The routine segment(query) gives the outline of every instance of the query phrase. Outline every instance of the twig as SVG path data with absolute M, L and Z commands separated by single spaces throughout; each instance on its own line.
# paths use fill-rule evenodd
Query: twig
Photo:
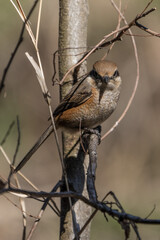
M 97 209 L 95 210 L 94 210 L 90 217 L 88 219 L 80 230 L 77 234 L 79 237 L 83 231 L 84 231 L 87 226 L 91 221 L 94 217 L 98 211 L 98 209 Z M 102 200 L 103 203 L 104 201 L 108 195 L 109 194 L 108 192 Z M 72 240 L 77 240 L 75 238 Z
M 139 64 L 138 53 L 134 37 L 132 34 L 132 32 L 129 27 L 129 29 L 128 30 L 131 35 L 131 37 L 133 45 L 135 56 L 137 70 L 136 71 L 137 76 L 136 74 L 136 76 L 135 85 L 132 93 L 127 105 L 125 109 L 118 120 L 116 122 L 109 131 L 105 134 L 103 136 L 101 140 L 102 140 L 110 134 L 118 125 L 125 116 L 127 112 L 129 109 L 134 97 L 138 86 L 139 80 Z M 113 4 L 116 10 L 118 11 L 125 23 L 127 26 L 127 22 L 123 14 L 121 13 L 116 5 L 113 0 L 110 1 L 113 3 Z M 131 25 L 131 24 L 132 23 L 128 24 Z
M 10 0 L 10 1 L 13 5 L 18 13 L 23 22 L 26 22 L 26 26 L 25 24 L 26 29 L 28 32 L 31 39 L 34 45 L 36 42 L 34 35 L 30 26 L 30 24 L 26 17 L 25 13 L 24 13 L 23 9 L 19 0 L 16 0 L 18 7 L 18 9 L 16 6 L 13 2 L 13 0 Z
M 0 144 L 2 146 L 6 141 L 6 140 L 10 133 L 15 123 L 15 121 L 12 121 L 12 122 L 9 127 L 7 131 Z
M 54 192 L 50 193 L 42 191 L 40 192 L 27 191 L 22 189 L 9 188 L 5 188 L 5 189 L 0 190 L 0 194 L 3 194 L 8 192 L 13 193 L 22 197 L 28 197 L 32 198 L 34 197 L 39 198 L 43 198 L 47 197 L 52 198 L 52 197 L 57 198 L 67 198 L 69 197 L 78 199 L 82 201 L 92 207 L 102 212 L 106 212 L 108 214 L 113 217 L 113 216 L 119 219 L 123 220 L 127 219 L 126 220 L 132 221 L 136 223 L 143 224 L 160 224 L 160 219 L 147 219 L 132 215 L 128 213 L 123 213 L 113 209 L 108 206 L 102 202 L 96 201 L 98 202 L 94 202 L 88 199 L 82 195 L 81 194 L 70 191 L 71 192 Z
M 156 205 L 154 205 L 153 209 L 151 211 L 145 218 L 148 219 L 152 214 L 155 210 L 156 209 Z
M 148 2 L 148 3 L 142 12 L 141 15 L 144 13 L 151 4 L 153 1 L 154 0 L 150 0 L 150 2 Z
M 56 84 L 55 83 L 55 77 L 57 72 L 56 69 L 56 54 L 59 53 L 59 50 L 56 50 L 53 54 L 53 72 L 52 81 L 52 85 Z
M 8 183 L 10 186 L 10 180 L 13 170 L 14 170 L 12 166 L 16 165 L 15 164 L 16 156 L 17 156 L 20 144 L 20 136 L 21 138 L 20 130 L 19 119 L 17 115 L 17 131 L 18 135 L 17 139 L 17 143 L 15 151 L 12 162 L 10 165 L 10 172 L 8 178 Z M 16 179 L 16 182 L 18 186 L 18 179 Z
M 106 47 L 117 41 L 120 41 L 123 34 L 131 28 L 131 27 L 136 25 L 136 21 L 142 18 L 155 10 L 155 8 L 152 8 L 152 9 L 142 14 L 140 14 L 131 21 L 130 23 L 123 27 L 117 30 L 116 30 L 109 34 L 105 36 L 104 37 L 103 39 L 94 46 L 94 48 L 87 52 L 86 53 L 80 61 L 76 64 L 71 67 L 66 73 L 60 82 L 60 84 L 62 84 L 66 78 L 69 73 L 74 69 L 80 65 L 84 61 L 93 53 L 100 47 L 102 47 L 100 48 Z M 110 37 L 116 34 L 117 34 L 117 36 L 112 38 L 111 40 L 107 41 L 106 40 Z M 120 15 L 124 18 L 123 14 L 121 12 Z
M 125 27 L 122 28 L 118 30 L 116 30 L 109 34 L 105 36 L 104 37 L 101 41 L 96 44 L 90 51 L 86 53 L 82 59 L 76 64 L 71 67 L 66 73 L 60 82 L 60 84 L 63 84 L 64 81 L 70 72 L 81 64 L 94 52 L 100 47 L 102 48 L 104 47 L 103 45 L 107 38 L 111 37 L 113 35 L 118 32 L 126 30 L 125 29 Z M 105 43 L 105 48 L 108 44 L 109 45 L 113 42 L 117 40 L 112 40 L 110 41 L 109 41 Z
M 18 174 L 31 186 L 32 186 L 32 188 L 38 191 L 40 190 L 27 178 L 19 171 L 18 170 Z M 11 167 L 14 169 L 16 168 L 13 166 L 11 166 L 11 162 L 5 151 L 2 146 L 0 146 L 0 150 L 2 153 L 4 157 L 10 166 Z
M 29 35 L 31 37 L 32 41 L 33 44 L 36 50 L 38 62 L 38 64 L 37 64 L 31 56 L 27 53 L 27 56 L 34 68 L 36 72 L 37 76 L 39 82 L 45 99 L 48 105 L 48 107 L 52 124 L 53 125 L 54 133 L 55 138 L 59 156 L 62 168 L 64 175 L 67 191 L 69 191 L 69 186 L 68 182 L 67 175 L 65 168 L 64 162 L 60 148 L 59 140 L 58 137 L 57 133 L 53 116 L 53 111 L 52 111 L 50 94 L 47 87 L 45 80 L 44 74 L 41 61 L 39 51 L 36 42 L 38 42 L 38 33 L 37 36 L 37 41 L 36 41 L 31 28 L 30 27 L 26 18 L 23 10 L 21 6 L 18 12 L 18 14 L 20 10 L 20 15 L 22 19 L 26 24 L 25 25 Z M 40 14 L 39 14 L 37 27 L 39 27 L 40 18 Z M 71 200 L 69 197 L 69 201 L 71 209 L 72 210 L 72 205 Z M 39 9 L 39 12 L 41 12 L 41 6 Z M 73 212 L 74 211 L 72 211 L 72 215 L 74 215 Z M 39 31 L 38 29 L 37 32 Z M 39 67 L 38 65 L 39 64 Z
M 47 103 L 51 120 L 54 132 L 55 139 L 61 164 L 67 190 L 68 191 L 69 191 L 69 187 L 66 169 L 65 170 L 64 160 L 61 153 L 59 141 L 55 125 L 55 123 L 52 112 L 53 113 L 51 105 L 51 99 L 50 94 L 47 87 L 45 79 L 43 70 L 40 56 L 37 44 L 38 44 L 38 35 L 40 22 L 41 4 L 40 4 L 38 20 L 37 29 L 37 38 L 36 40 L 26 18 L 23 10 L 21 6 L 19 10 L 21 14 L 19 14 L 24 22 L 26 22 L 26 25 L 25 25 L 29 35 L 31 38 L 36 51 L 38 61 L 38 65 L 31 56 L 27 53 L 27 56 L 34 68 L 36 72 L 39 83 L 41 87 L 42 92 Z M 69 196 L 69 202 L 72 214 L 73 222 L 74 224 L 74 216 L 72 206 L 71 198 Z M 20 0 L 16 0 L 18 1 Z
M 19 199 L 21 207 L 22 216 L 23 220 L 23 229 L 22 240 L 25 240 L 26 238 L 26 227 L 27 223 L 26 218 L 26 208 L 24 199 L 20 197 Z M 21 188 L 20 184 L 16 175 L 14 175 L 15 182 L 18 188 L 21 189 Z
M 160 33 L 158 33 L 154 31 L 153 31 L 139 23 L 138 22 L 137 20 L 136 22 L 136 26 L 140 28 L 142 30 L 146 32 L 152 36 L 157 37 L 159 37 L 160 39 Z
M 95 210 L 88 219 L 80 230 L 77 234 L 78 238 L 86 228 L 91 221 L 94 217 L 96 214 L 98 210 Z M 76 240 L 76 238 L 72 239 L 75 240 Z
M 22 211 L 21 207 L 20 207 L 9 198 L 5 195 L 3 195 L 4 198 L 12 204 L 19 210 Z M 25 214 L 29 217 L 36 219 L 37 219 L 37 216 L 33 216 L 33 215 L 25 211 Z
M 112 49 L 115 43 L 115 42 L 111 44 L 108 50 L 104 56 L 103 56 L 102 60 L 104 60 Z M 118 17 L 118 21 L 116 29 L 117 31 L 120 27 L 121 21 L 122 19 L 119 13 Z M 119 9 L 121 12 L 121 0 L 119 2 Z M 113 36 L 116 37 L 118 33 L 117 33 Z
M 16 148 L 13 158 L 12 164 L 14 167 L 15 163 L 16 157 L 17 156 L 20 144 L 20 140 L 21 136 L 20 129 L 19 117 L 17 115 L 17 131 L 18 135 Z
M 19 174 L 31 187 L 37 191 L 40 191 L 30 180 L 19 171 L 16 173 Z M 11 166 L 11 162 L 9 158 L 4 150 L 2 146 L 0 146 L 0 150 L 2 153 L 4 157 L 8 163 L 11 168 L 14 169 L 16 168 L 12 165 Z M 55 206 L 55 204 L 53 200 L 51 199 L 52 204 Z M 49 205 L 53 210 L 55 210 L 50 204 Z
M 49 196 L 45 201 L 42 207 L 41 208 L 41 209 L 37 217 L 37 218 L 34 223 L 30 231 L 26 240 L 30 240 L 37 226 L 40 221 L 40 219 L 41 219 L 44 212 L 47 206 L 50 199 Z M 61 184 L 60 180 L 51 191 L 52 192 L 58 191 L 56 190 L 59 188 Z
M 3 88 L 4 88 L 5 84 L 6 77 L 10 67 L 17 52 L 23 40 L 23 36 L 25 28 L 26 23 L 29 19 L 35 8 L 39 0 L 35 0 L 35 1 L 28 14 L 26 20 L 23 24 L 22 29 L 20 34 L 19 39 L 13 52 L 11 55 L 11 56 L 5 69 L 4 70 L 2 78 L 0 84 L 0 94 Z
M 118 199 L 115 194 L 111 191 L 107 194 L 110 195 L 114 198 L 114 199 L 118 208 L 120 209 L 122 213 L 125 213 L 125 211 Z M 130 230 L 127 222 L 123 222 L 123 224 L 120 220 L 119 222 L 124 230 L 128 232 L 124 233 L 127 234 L 128 238 L 127 239 L 129 238 Z M 134 230 L 138 240 L 141 240 L 140 233 L 139 235 L 138 229 L 136 225 L 133 221 L 128 222 L 130 223 L 133 229 Z M 127 228 L 124 227 L 127 226 Z
M 41 18 L 42 4 L 42 0 L 40 0 L 39 8 L 38 15 L 37 27 L 36 32 L 36 48 L 38 48 L 38 42 L 39 36 L 40 22 Z

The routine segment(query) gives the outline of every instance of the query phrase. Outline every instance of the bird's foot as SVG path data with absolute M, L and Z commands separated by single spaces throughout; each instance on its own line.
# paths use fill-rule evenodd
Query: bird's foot
M 100 125 L 94 128 L 84 128 L 84 134 L 96 134 L 98 137 L 99 145 L 101 142 L 101 126 Z

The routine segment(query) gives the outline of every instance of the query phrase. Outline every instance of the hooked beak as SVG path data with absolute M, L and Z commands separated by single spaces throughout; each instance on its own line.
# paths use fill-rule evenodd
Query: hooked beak
M 111 78 L 110 77 L 106 75 L 106 76 L 103 77 L 104 82 L 107 84 Z

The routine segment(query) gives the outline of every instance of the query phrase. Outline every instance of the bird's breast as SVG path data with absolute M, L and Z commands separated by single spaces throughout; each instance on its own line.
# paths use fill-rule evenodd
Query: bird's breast
M 56 117 L 56 122 L 57 122 L 59 127 L 60 127 L 72 129 L 78 128 L 76 129 L 85 128 L 92 128 L 100 124 L 106 120 L 111 114 L 115 109 L 116 107 L 119 95 L 117 91 L 117 93 L 113 93 L 113 91 L 105 91 L 101 96 L 100 93 L 96 88 L 92 88 L 92 94 L 89 99 L 88 99 L 83 103 L 78 106 L 72 108 L 64 111 L 62 114 Z

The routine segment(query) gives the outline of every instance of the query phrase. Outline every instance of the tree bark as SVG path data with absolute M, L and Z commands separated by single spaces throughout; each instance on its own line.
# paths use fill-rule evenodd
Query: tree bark
M 67 70 L 76 63 L 83 56 L 78 54 L 86 50 L 87 42 L 87 31 L 88 9 L 88 0 L 59 0 L 59 7 L 60 11 L 59 16 L 59 75 L 60 79 L 62 79 Z M 89 158 L 81 149 L 80 143 L 76 144 L 77 140 L 79 139 L 80 133 L 76 134 L 71 134 L 64 132 L 62 134 L 63 155 L 65 162 L 66 169 L 69 185 L 70 190 L 78 192 L 88 196 L 86 182 L 86 175 L 89 162 Z M 61 201 L 61 208 L 60 231 L 60 240 L 67 240 L 74 239 L 75 235 L 75 231 L 78 232 L 84 224 L 90 215 L 92 210 L 90 207 L 80 201 L 72 199 L 74 217 L 74 221 L 76 225 L 76 229 L 73 230 L 72 221 L 72 216 L 68 199 L 63 198 Z M 68 93 L 72 86 L 75 80 L 73 72 L 69 74 L 60 90 L 60 94 L 61 100 Z M 89 240 L 90 230 L 90 225 L 82 232 L 81 239 Z M 77 75 L 80 76 L 87 72 L 86 63 L 81 65 Z M 66 190 L 65 182 L 64 185 L 61 189 L 62 192 Z M 70 152 L 71 148 L 73 150 Z M 64 177 L 62 175 L 62 180 Z

